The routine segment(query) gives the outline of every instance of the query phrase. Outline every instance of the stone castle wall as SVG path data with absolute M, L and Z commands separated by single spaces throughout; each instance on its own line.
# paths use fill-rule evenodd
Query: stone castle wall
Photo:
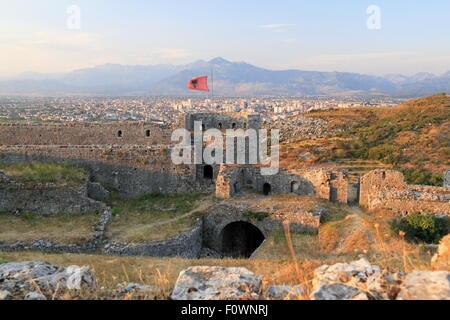
M 403 175 L 399 172 L 391 170 L 376 170 L 367 174 L 361 178 L 360 193 L 360 204 L 370 210 L 385 210 L 396 214 L 405 215 L 417 213 L 424 214 L 450 215 L 450 189 L 446 188 L 427 186 L 407 185 Z
M 30 184 L 18 183 L 7 176 L 0 171 L 0 212 L 6 212 L 18 214 L 37 214 L 41 215 L 60 214 L 82 214 L 96 211 L 103 208 L 103 204 L 92 199 L 88 198 L 87 183 L 81 185 L 77 187 L 64 185 L 65 186 L 49 183 L 36 183 Z
M 0 163 L 15 163 L 36 161 L 41 162 L 63 162 L 88 168 L 91 175 L 91 181 L 98 182 L 116 189 L 125 197 L 130 198 L 151 192 L 170 193 L 181 193 L 192 192 L 196 190 L 200 191 L 205 186 L 196 180 L 196 165 L 174 165 L 171 160 L 171 148 L 164 146 L 142 147 L 122 147 L 70 146 L 23 146 L 19 147 L 0 147 Z
M 260 128 L 260 116 L 240 116 L 236 117 L 222 114 L 188 114 L 180 118 L 173 127 L 166 126 L 154 123 L 136 122 L 38 124 L 0 124 L 0 162 L 9 163 L 40 161 L 64 162 L 89 168 L 91 173 L 91 180 L 113 187 L 126 197 L 133 197 L 152 192 L 170 193 L 203 192 L 213 192 L 215 178 L 217 177 L 217 166 L 213 166 L 214 176 L 212 181 L 203 178 L 204 165 L 174 165 L 171 159 L 173 144 L 170 140 L 173 128 L 184 128 L 193 129 L 194 121 L 201 120 L 207 128 L 220 125 L 225 129 L 234 127 L 238 128 Z M 236 145 L 235 154 L 239 152 Z
M 216 196 L 225 199 L 232 197 L 243 189 L 250 188 L 260 193 L 267 191 L 267 185 L 270 185 L 270 193 L 288 194 L 289 193 L 310 196 L 314 196 L 335 202 L 347 203 L 349 186 L 347 173 L 340 171 L 333 171 L 322 169 L 306 169 L 287 172 L 281 168 L 278 174 L 270 176 L 262 176 L 259 167 L 247 166 L 232 166 L 222 165 L 220 167 L 216 182 Z
M 151 123 L 139 122 L 113 122 L 111 123 L 66 123 L 44 124 L 24 124 L 6 123 L 0 124 L 0 145 L 7 145 L 11 146 L 18 145 L 140 145 L 147 146 L 159 144 L 170 144 L 171 132 L 171 128 L 166 126 Z

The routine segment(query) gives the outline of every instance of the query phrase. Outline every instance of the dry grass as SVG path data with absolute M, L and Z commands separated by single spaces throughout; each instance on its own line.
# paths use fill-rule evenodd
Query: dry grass
M 26 214 L 18 216 L 8 214 L 0 213 L 0 241 L 13 241 L 22 240 L 45 239 L 53 240 L 62 243 L 79 243 L 84 241 L 93 236 L 93 225 L 98 221 L 98 213 L 92 213 L 81 215 L 57 215 L 43 216 L 31 214 Z
M 252 259 L 225 259 L 221 260 L 211 259 L 192 260 L 179 258 L 115 257 L 95 255 L 49 254 L 24 252 L 24 253 L 0 253 L 0 263 L 11 261 L 44 261 L 57 265 L 67 266 L 72 265 L 89 265 L 94 269 L 99 289 L 85 292 L 67 293 L 57 299 L 168 299 L 173 288 L 180 271 L 191 266 L 208 266 L 243 267 L 264 276 L 264 289 L 270 284 L 281 285 L 303 285 L 307 292 L 299 299 L 308 299 L 311 290 L 314 269 L 325 264 L 334 264 L 340 262 L 348 262 L 358 259 L 358 254 L 364 253 L 373 264 L 379 265 L 382 269 L 392 271 L 406 271 L 431 269 L 430 263 L 431 255 L 423 251 L 423 246 L 407 243 L 402 237 L 392 234 L 389 224 L 391 217 L 380 214 L 369 214 L 349 207 L 349 216 L 336 212 L 336 219 L 331 219 L 321 227 L 319 235 L 284 232 L 276 232 L 269 238 Z M 131 282 L 156 286 L 155 290 L 139 295 L 130 294 L 120 297 L 113 295 L 117 285 L 126 282 Z
M 99 289 L 93 292 L 86 292 L 79 294 L 79 298 L 86 299 L 104 299 L 115 298 L 110 295 L 112 290 L 116 288 L 118 284 L 128 282 L 157 286 L 158 290 L 141 298 L 152 299 L 165 299 L 169 297 L 180 272 L 191 266 L 212 266 L 235 267 L 244 267 L 265 277 L 265 283 L 284 284 L 297 284 L 297 277 L 292 273 L 293 263 L 288 261 L 279 259 L 257 259 L 253 260 L 235 259 L 229 259 L 217 260 L 209 259 L 193 260 L 178 258 L 121 257 L 113 257 L 94 255 L 56 254 L 48 254 L 28 252 L 18 253 L 0 253 L 0 261 L 4 263 L 10 261 L 18 262 L 23 261 L 45 261 L 52 264 L 64 266 L 77 265 L 87 265 L 92 267 L 95 272 Z M 299 264 L 301 272 L 312 272 L 313 268 L 319 264 Z M 67 298 L 73 299 L 73 295 Z M 137 298 L 129 296 L 128 298 Z
M 210 197 L 202 196 L 198 194 L 176 195 L 169 195 L 165 196 L 157 194 L 153 194 L 130 200 L 122 200 L 118 198 L 112 199 L 108 204 L 113 207 L 113 218 L 112 222 L 108 228 L 108 236 L 116 241 L 135 242 L 154 240 L 163 240 L 181 233 L 188 230 L 194 226 L 199 218 L 203 215 L 205 210 L 213 203 Z
M 4 172 L 18 182 L 31 183 L 45 183 L 68 184 L 74 186 L 78 186 L 88 180 L 85 169 L 65 164 L 45 163 L 34 162 L 31 163 L 0 164 L 0 170 Z
M 92 267 L 97 277 L 98 289 L 93 291 L 61 293 L 62 296 L 52 293 L 56 299 L 168 299 L 181 270 L 194 266 L 244 267 L 264 276 L 264 288 L 271 284 L 280 285 L 303 285 L 307 292 L 301 299 L 308 299 L 311 292 L 314 269 L 325 264 L 331 265 L 336 263 L 356 260 L 361 253 L 365 254 L 372 263 L 378 265 L 384 270 L 397 271 L 427 270 L 432 269 L 430 265 L 431 255 L 424 250 L 424 246 L 405 242 L 404 238 L 392 233 L 389 222 L 393 218 L 382 213 L 370 214 L 358 208 L 326 203 L 330 210 L 320 229 L 318 234 L 307 234 L 291 233 L 286 230 L 273 233 L 251 259 L 208 259 L 192 260 L 180 258 L 114 257 L 97 255 L 49 254 L 27 252 L 15 253 L 0 253 L 0 263 L 12 261 L 45 261 L 60 266 L 79 265 L 87 265 Z M 156 286 L 154 290 L 141 295 L 128 294 L 118 298 L 115 294 L 116 285 L 131 282 Z M 141 199 L 132 206 L 144 205 L 148 208 L 164 206 L 169 209 L 176 202 L 168 203 L 152 199 Z M 280 196 L 278 200 L 288 203 L 293 200 L 287 196 Z M 80 222 L 73 222 L 66 230 L 73 229 L 80 226 Z M 11 227 L 5 227 L 5 223 L 0 223 L 1 233 Z M 178 203 L 187 211 L 186 199 Z M 312 204 L 307 197 L 301 200 L 306 204 Z M 199 204 L 195 202 L 188 208 L 198 208 Z M 16 225 L 17 230 L 26 230 L 22 225 Z M 263 201 L 257 207 L 269 205 Z M 143 230 L 148 231 L 144 225 Z M 315 200 L 314 205 L 319 203 Z M 12 221 L 11 225 L 17 223 Z

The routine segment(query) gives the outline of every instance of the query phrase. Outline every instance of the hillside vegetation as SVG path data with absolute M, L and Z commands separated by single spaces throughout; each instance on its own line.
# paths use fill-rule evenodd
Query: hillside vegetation
M 327 164 L 331 166 L 349 167 L 353 171 L 359 173 L 381 167 L 388 168 L 393 168 L 403 171 L 409 183 L 419 184 L 442 185 L 442 172 L 450 167 L 450 99 L 447 95 L 441 94 L 421 99 L 413 100 L 393 108 L 365 108 L 330 110 L 312 113 L 306 116 L 326 120 L 330 129 L 341 129 L 340 133 L 319 139 L 305 140 L 285 145 L 282 154 L 282 161 L 286 166 L 301 165 Z
M 83 168 L 64 164 L 32 162 L 34 163 L 31 163 L 0 164 L 0 171 L 2 171 L 13 178 L 16 182 L 31 183 L 46 183 L 67 184 L 77 186 L 87 181 L 88 177 L 86 170 Z

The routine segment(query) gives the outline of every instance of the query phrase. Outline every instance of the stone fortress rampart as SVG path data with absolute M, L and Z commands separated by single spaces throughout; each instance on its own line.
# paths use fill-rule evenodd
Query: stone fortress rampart
M 112 145 L 132 145 L 149 146 L 161 144 L 170 144 L 171 132 L 170 127 L 156 123 L 136 122 L 112 122 L 110 123 L 31 123 L 27 124 L 19 123 L 0 123 L 0 133 L 1 131 L 0 145 L 8 146 L 21 145 L 45 145 L 66 146 L 99 145 L 103 146 Z
M 372 172 L 361 178 L 359 184 L 350 184 L 347 171 L 315 168 L 292 170 L 285 170 L 281 168 L 278 174 L 271 176 L 261 175 L 261 166 L 247 163 L 242 165 L 172 164 L 171 155 L 174 144 L 170 139 L 174 128 L 184 128 L 193 133 L 195 121 L 202 121 L 201 131 L 212 129 L 259 129 L 263 126 L 260 117 L 256 115 L 200 114 L 186 114 L 180 118 L 174 127 L 166 126 L 156 123 L 132 122 L 102 123 L 6 124 L 0 124 L 0 162 L 6 163 L 40 161 L 63 162 L 87 167 L 91 175 L 90 180 L 116 189 L 125 197 L 133 198 L 149 192 L 174 193 L 198 192 L 213 193 L 222 198 L 231 198 L 243 190 L 252 189 L 261 194 L 286 193 L 315 196 L 335 202 L 348 203 L 358 203 L 370 210 L 388 209 L 401 214 L 408 214 L 416 212 L 439 214 L 450 214 L 449 205 L 449 174 L 447 173 L 445 181 L 447 188 L 406 185 L 402 174 L 394 171 Z

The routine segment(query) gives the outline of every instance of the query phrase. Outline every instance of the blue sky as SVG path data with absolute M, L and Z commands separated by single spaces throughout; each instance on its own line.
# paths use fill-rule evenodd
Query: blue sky
M 373 74 L 430 72 L 440 74 L 450 70 L 450 0 L 409 1 L 337 0 L 320 1 L 282 0 L 275 1 L 257 0 L 197 1 L 155 0 L 38 0 L 0 0 L 0 75 L 12 75 L 27 71 L 46 72 L 60 72 L 107 63 L 133 64 L 187 63 L 200 59 L 209 59 L 220 56 L 233 61 L 244 61 L 263 67 L 275 69 L 286 69 L 290 68 L 325 71 L 346 71 Z M 381 30 L 371 30 L 366 26 L 369 16 L 366 11 L 370 5 L 377 5 L 381 11 Z M 80 29 L 71 30 L 67 26 L 67 8 L 71 5 L 77 5 L 81 11 Z

